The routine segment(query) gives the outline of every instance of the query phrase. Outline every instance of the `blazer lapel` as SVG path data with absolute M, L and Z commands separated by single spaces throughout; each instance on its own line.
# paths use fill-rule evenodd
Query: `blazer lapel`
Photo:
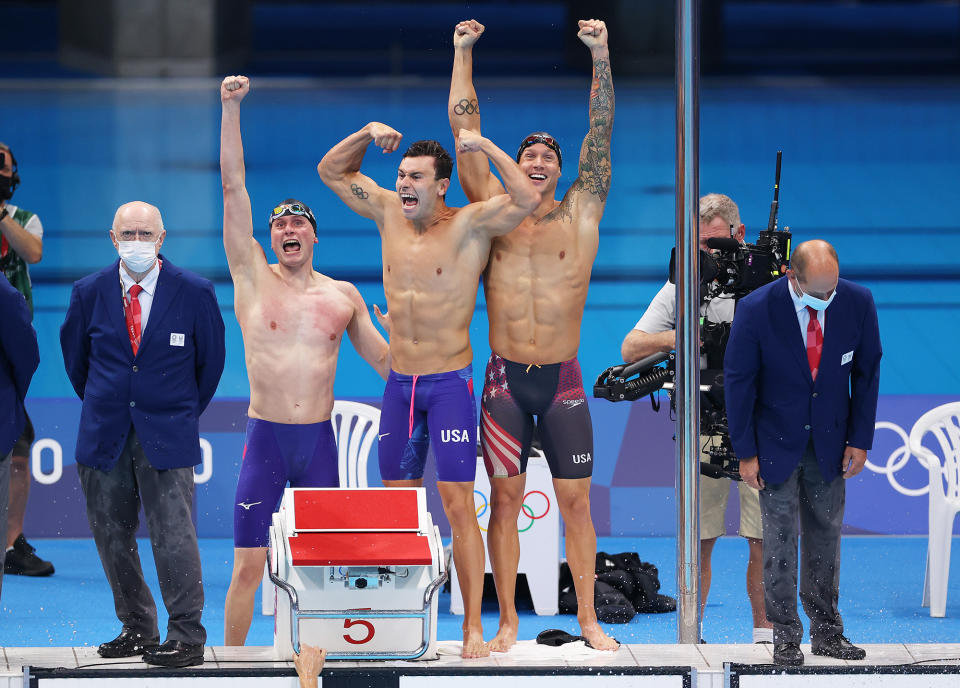
M 805 348 L 799 330 L 799 326 L 794 303 L 788 291 L 789 287 L 789 278 L 783 277 L 780 281 L 782 285 L 774 289 L 771 295 L 770 314 L 773 332 L 785 333 L 785 346 L 800 368 L 808 383 L 813 384 L 813 380 L 810 370 Z
M 180 271 L 161 255 L 162 265 L 160 270 L 148 321 L 146 329 L 143 333 L 138 355 L 142 353 L 144 349 L 152 341 L 156 339 L 155 332 L 161 329 L 160 324 L 165 314 L 181 286 L 181 281 L 178 277 Z
M 98 282 L 98 287 L 102 301 L 105 305 L 108 316 L 108 321 L 112 325 L 131 359 L 133 354 L 129 336 L 126 326 L 123 299 L 123 287 L 119 275 L 120 263 L 119 259 L 109 268 L 103 272 Z

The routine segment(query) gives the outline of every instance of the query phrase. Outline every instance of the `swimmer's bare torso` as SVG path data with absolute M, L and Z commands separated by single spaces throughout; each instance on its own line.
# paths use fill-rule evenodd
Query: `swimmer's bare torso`
M 250 87 L 246 77 L 227 77 L 221 86 L 223 113 L 221 132 L 221 168 L 224 192 L 224 245 L 234 285 L 234 309 L 243 337 L 250 388 L 249 417 L 289 424 L 321 423 L 330 417 L 338 353 L 345 331 L 360 355 L 385 378 L 389 367 L 387 345 L 373 324 L 359 291 L 350 283 L 331 279 L 312 269 L 313 250 L 318 234 L 298 203 L 280 205 L 285 211 L 270 221 L 270 244 L 279 261 L 269 266 L 262 248 L 253 237 L 251 206 L 246 189 L 238 105 Z
M 333 148 L 317 167 L 322 179 L 355 211 L 376 221 L 382 240 L 383 280 L 388 306 L 392 368 L 400 374 L 419 375 L 458 370 L 473 362 L 468 330 L 473 314 L 480 274 L 488 258 L 492 238 L 509 230 L 534 207 L 538 196 L 510 158 L 483 137 L 468 137 L 464 144 L 489 157 L 499 169 L 505 168 L 508 190 L 513 183 L 513 194 L 459 208 L 446 207 L 444 198 L 450 179 L 436 177 L 437 161 L 429 155 L 406 156 L 400 161 L 395 192 L 384 189 L 358 171 L 364 151 L 372 141 L 388 152 L 396 149 L 402 135 L 383 124 L 371 123 Z

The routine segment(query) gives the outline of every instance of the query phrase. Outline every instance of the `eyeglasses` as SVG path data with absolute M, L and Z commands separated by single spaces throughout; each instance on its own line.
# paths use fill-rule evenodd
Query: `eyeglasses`
M 551 136 L 543 134 L 532 134 L 524 139 L 518 149 L 516 157 L 517 162 L 519 162 L 523 152 L 526 148 L 539 143 L 544 145 L 554 151 L 558 158 L 558 162 L 562 167 L 562 158 L 559 143 Z
M 151 242 L 155 241 L 157 235 L 155 232 L 148 230 L 127 230 L 113 231 L 120 241 L 134 241 Z

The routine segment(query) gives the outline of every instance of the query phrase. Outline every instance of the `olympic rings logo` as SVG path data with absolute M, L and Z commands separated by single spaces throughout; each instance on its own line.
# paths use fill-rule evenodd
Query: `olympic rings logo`
M 867 460 L 864 466 L 875 473 L 886 475 L 888 481 L 895 491 L 906 496 L 923 496 L 929 492 L 929 483 L 919 488 L 910 488 L 900 484 L 894 475 L 905 466 L 914 455 L 910 450 L 908 434 L 897 424 L 886 421 L 878 421 L 875 425 L 876 430 L 886 429 L 895 432 L 900 438 L 902 445 L 895 448 L 887 458 L 885 465 L 876 465 Z M 924 457 L 916 456 L 917 460 L 924 469 L 930 469 Z
M 545 517 L 551 511 L 551 502 L 549 496 L 541 490 L 530 490 L 523 497 L 523 501 L 521 505 L 521 514 L 527 517 L 530 521 L 524 527 L 520 528 L 520 518 L 518 515 L 518 532 L 523 533 L 529 531 L 533 526 L 535 522 Z M 487 512 L 489 508 L 489 503 L 486 495 L 482 491 L 474 489 L 475 499 L 478 497 L 483 502 L 476 507 L 476 515 L 478 519 L 484 516 Z M 543 499 L 543 503 L 541 506 L 542 512 L 537 514 L 535 509 L 527 503 L 528 498 L 535 494 Z M 487 528 L 480 526 L 481 531 L 486 532 Z

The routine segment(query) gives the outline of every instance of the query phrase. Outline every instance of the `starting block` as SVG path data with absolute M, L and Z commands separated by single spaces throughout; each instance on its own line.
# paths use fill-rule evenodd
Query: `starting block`
M 269 572 L 275 598 L 274 647 L 278 657 L 288 658 L 301 642 L 326 648 L 328 659 L 433 659 L 436 655 L 437 608 L 434 597 L 446 578 L 442 542 L 427 508 L 424 488 L 373 488 L 369 489 L 287 488 L 270 528 Z

